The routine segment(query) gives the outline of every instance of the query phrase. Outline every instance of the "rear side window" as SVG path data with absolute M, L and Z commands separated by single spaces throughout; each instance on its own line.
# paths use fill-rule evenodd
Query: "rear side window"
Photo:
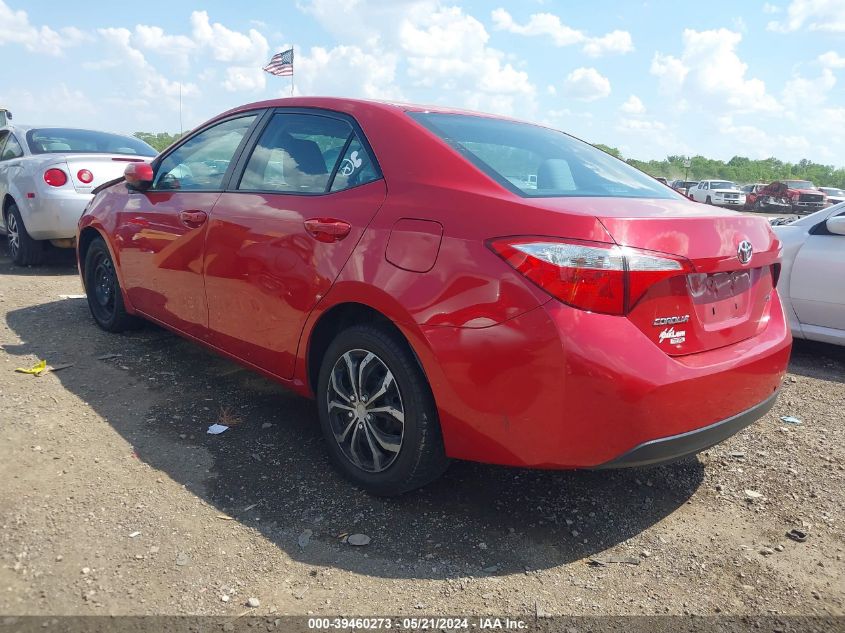
M 97 131 L 76 129 L 54 128 L 31 129 L 26 134 L 28 147 L 33 154 L 65 153 L 100 153 L 145 156 L 156 156 L 156 151 L 141 140 L 131 137 Z
M 327 116 L 295 113 L 276 113 L 261 136 L 247 163 L 239 185 L 239 190 L 307 194 L 317 194 L 344 189 L 376 179 L 378 175 L 368 154 L 357 137 L 353 128 L 347 121 Z
M 451 146 L 463 156 L 505 187 L 524 197 L 554 197 L 569 196 L 653 198 L 676 199 L 678 195 L 649 176 L 596 148 L 562 132 L 530 124 L 472 115 L 433 113 L 408 113 L 416 120 Z

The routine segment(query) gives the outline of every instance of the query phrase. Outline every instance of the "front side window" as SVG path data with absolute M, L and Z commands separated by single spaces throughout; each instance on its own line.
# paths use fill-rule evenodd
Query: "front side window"
M 33 154 L 101 153 L 151 157 L 156 155 L 156 151 L 150 146 L 137 138 L 102 132 L 89 130 L 58 128 L 40 128 L 29 130 L 26 135 L 27 144 Z
M 631 166 L 584 142 L 558 131 L 530 124 L 472 115 L 421 112 L 410 114 L 414 119 L 503 186 L 524 197 L 549 197 L 572 196 L 653 198 L 676 199 L 678 194 Z
M 0 160 L 4 161 L 16 158 L 19 158 L 23 156 L 23 150 L 20 144 L 14 134 L 10 134 L 0 156 Z
M 212 191 L 222 189 L 223 180 L 236 151 L 257 115 L 251 115 L 228 120 L 213 126 L 195 135 L 164 158 L 158 167 L 152 189 L 160 190 L 197 190 Z

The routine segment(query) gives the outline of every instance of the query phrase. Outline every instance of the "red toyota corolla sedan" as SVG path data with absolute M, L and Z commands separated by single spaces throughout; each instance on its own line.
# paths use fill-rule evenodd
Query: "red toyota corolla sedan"
M 498 117 L 444 109 L 330 98 L 291 98 L 245 105 L 207 122 L 150 163 L 130 163 L 123 180 L 101 187 L 79 222 L 78 259 L 93 318 L 104 329 L 117 332 L 146 318 L 203 344 L 315 400 L 331 461 L 353 482 L 377 494 L 397 494 L 423 485 L 444 472 L 450 458 L 541 468 L 606 468 L 659 463 L 703 450 L 752 423 L 771 407 L 788 361 L 791 341 L 776 290 L 780 244 L 764 219 L 695 204 L 627 164 L 559 131 Z

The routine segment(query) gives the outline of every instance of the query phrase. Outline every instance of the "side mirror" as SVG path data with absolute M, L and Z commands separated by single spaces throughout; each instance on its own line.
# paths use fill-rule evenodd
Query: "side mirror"
M 827 230 L 831 233 L 838 235 L 845 235 L 845 216 L 837 216 L 827 219 L 826 224 Z
M 124 173 L 124 178 L 127 185 L 130 189 L 142 191 L 147 189 L 152 184 L 154 176 L 152 167 L 149 163 L 143 162 L 131 162 L 126 167 Z

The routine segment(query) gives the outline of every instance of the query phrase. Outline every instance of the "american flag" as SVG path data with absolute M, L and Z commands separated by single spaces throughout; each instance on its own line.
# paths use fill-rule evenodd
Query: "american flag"
M 292 48 L 291 49 L 275 54 L 263 69 L 264 71 L 277 76 L 293 76 L 293 62 L 294 52 Z

